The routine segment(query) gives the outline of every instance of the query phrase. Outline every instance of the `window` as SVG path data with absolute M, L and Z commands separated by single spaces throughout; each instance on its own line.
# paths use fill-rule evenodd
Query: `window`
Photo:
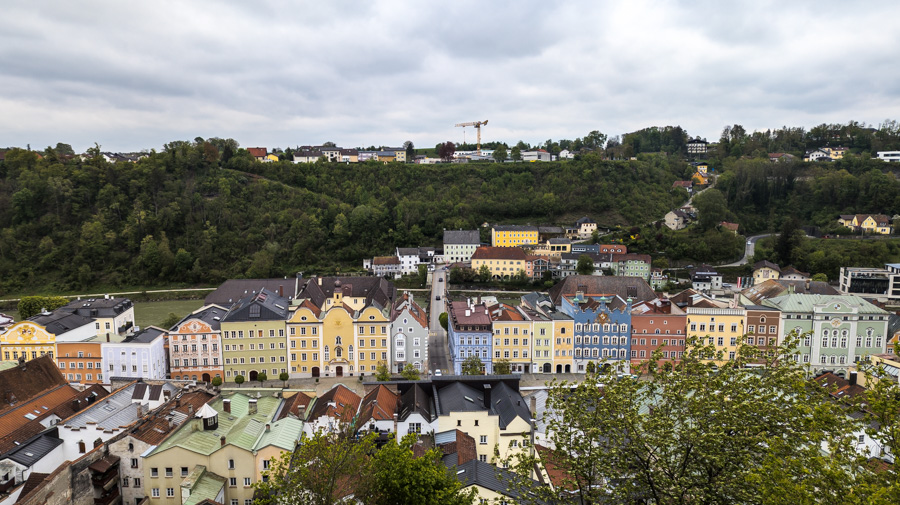
M 251 485 L 251 478 L 249 477 L 245 477 L 244 480 L 244 486 L 247 487 Z
M 158 468 L 151 468 L 151 477 L 153 478 L 157 478 L 158 476 Z
M 136 478 L 133 479 L 133 487 L 138 488 L 142 487 L 141 486 L 141 479 L 136 477 Z
M 229 480 L 229 486 L 232 487 L 236 487 L 237 485 L 237 478 L 235 477 L 230 477 Z
M 138 458 L 131 458 L 131 468 L 138 468 Z
M 173 470 L 171 467 L 167 467 L 166 469 L 165 467 L 165 474 L 167 478 L 172 477 L 173 475 Z
M 235 467 L 235 463 L 233 459 L 229 459 L 228 464 L 228 469 L 234 469 Z
M 129 477 L 125 476 L 124 478 L 123 476 L 122 487 L 129 487 Z
M 188 474 L 188 467 L 181 467 L 181 475 L 182 477 L 186 477 Z
M 487 440 L 487 435 L 481 435 L 479 441 L 479 442 L 481 445 L 485 445 L 488 443 Z
M 174 488 L 169 487 L 169 488 L 166 489 L 166 496 L 169 497 L 174 497 Z
M 151 496 L 154 498 L 159 498 L 160 496 L 159 488 L 152 488 L 151 492 Z

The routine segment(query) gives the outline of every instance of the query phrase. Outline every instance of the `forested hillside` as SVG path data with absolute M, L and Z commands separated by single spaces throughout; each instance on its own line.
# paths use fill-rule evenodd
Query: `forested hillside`
M 108 164 L 94 148 L 88 161 L 59 156 L 51 148 L 42 153 L 13 149 L 7 152 L 0 169 L 0 293 L 55 291 L 106 286 L 149 286 L 166 283 L 216 283 L 229 277 L 291 275 L 297 271 L 318 272 L 359 269 L 362 258 L 391 252 L 395 246 L 438 245 L 444 228 L 473 228 L 484 222 L 563 224 L 587 214 L 605 224 L 635 224 L 657 219 L 687 198 L 683 190 L 671 190 L 672 182 L 686 171 L 686 163 L 655 158 L 643 161 L 607 162 L 593 155 L 562 163 L 424 165 L 256 163 L 246 152 L 216 138 L 191 142 L 174 142 L 136 163 Z

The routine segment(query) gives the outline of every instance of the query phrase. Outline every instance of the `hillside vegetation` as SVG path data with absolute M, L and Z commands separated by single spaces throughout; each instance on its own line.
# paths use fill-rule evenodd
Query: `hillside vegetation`
M 603 225 L 629 225 L 658 219 L 687 198 L 683 190 L 672 190 L 672 182 L 686 170 L 684 162 L 653 158 L 641 161 L 610 162 L 591 155 L 565 163 L 472 164 L 456 165 L 256 163 L 245 150 L 234 150 L 218 138 L 191 142 L 174 142 L 136 163 L 108 164 L 92 148 L 90 160 L 65 159 L 50 149 L 43 153 L 14 149 L 7 152 L 0 173 L 0 293 L 64 291 L 99 286 L 148 286 L 177 283 L 217 283 L 227 278 L 293 275 L 296 271 L 321 272 L 359 270 L 362 258 L 392 252 L 395 246 L 438 245 L 444 228 L 474 228 L 485 222 L 565 224 L 575 215 L 604 216 Z

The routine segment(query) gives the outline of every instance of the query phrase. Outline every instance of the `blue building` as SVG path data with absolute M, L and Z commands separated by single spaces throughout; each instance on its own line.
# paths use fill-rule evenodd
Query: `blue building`
M 449 304 L 448 311 L 448 338 L 450 357 L 452 361 L 453 373 L 458 375 L 462 374 L 462 363 L 469 357 L 473 355 L 481 359 L 484 373 L 492 374 L 492 321 L 485 304 L 471 304 L 465 301 L 454 301 Z
M 574 339 L 574 360 L 576 373 L 586 371 L 588 361 L 599 365 L 602 361 L 614 366 L 618 372 L 627 373 L 629 369 L 632 299 L 623 300 L 619 295 L 597 296 L 585 296 L 580 293 L 564 296 L 561 301 L 561 311 L 573 318 L 575 324 Z

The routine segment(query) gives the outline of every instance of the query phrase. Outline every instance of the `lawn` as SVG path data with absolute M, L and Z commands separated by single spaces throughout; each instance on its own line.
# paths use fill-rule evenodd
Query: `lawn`
M 195 310 L 203 306 L 203 301 L 199 299 L 194 300 L 177 300 L 150 302 L 136 302 L 134 307 L 135 313 L 136 325 L 142 328 L 152 325 L 158 326 L 172 313 L 182 317 Z

